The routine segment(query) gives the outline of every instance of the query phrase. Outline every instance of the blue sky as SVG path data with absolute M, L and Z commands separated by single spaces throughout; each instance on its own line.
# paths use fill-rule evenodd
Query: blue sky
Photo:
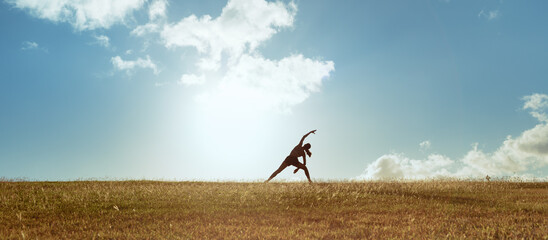
M 312 177 L 318 179 L 426 178 L 443 176 L 478 177 L 488 175 L 546 178 L 548 174 L 548 129 L 546 115 L 548 104 L 548 77 L 546 71 L 548 32 L 545 2 L 488 1 L 285 1 L 279 2 L 258 0 L 196 1 L 131 0 L 111 2 L 93 1 L 51 1 L 5 0 L 0 5 L 0 104 L 0 176 L 11 178 L 22 177 L 35 180 L 66 180 L 96 178 L 124 179 L 231 180 L 254 180 L 266 178 L 274 171 L 307 131 L 318 128 L 317 134 L 308 137 L 313 155 L 307 162 Z M 278 178 L 304 180 L 304 174 L 286 170 Z

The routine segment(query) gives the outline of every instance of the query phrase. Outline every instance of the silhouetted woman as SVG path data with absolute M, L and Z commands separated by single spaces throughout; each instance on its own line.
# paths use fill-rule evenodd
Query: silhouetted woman
M 303 145 L 303 143 L 306 137 L 312 133 L 315 134 L 316 130 L 313 130 L 303 136 L 301 140 L 298 145 L 294 147 L 289 156 L 287 156 L 283 163 L 280 166 L 265 182 L 269 182 L 273 178 L 287 167 L 291 165 L 297 167 L 294 171 L 295 174 L 300 168 L 304 170 L 307 178 L 310 183 L 312 182 L 310 178 L 309 172 L 306 166 L 306 155 L 311 156 L 312 154 L 310 151 L 311 146 L 310 142 Z M 298 162 L 298 157 L 303 156 L 303 163 Z

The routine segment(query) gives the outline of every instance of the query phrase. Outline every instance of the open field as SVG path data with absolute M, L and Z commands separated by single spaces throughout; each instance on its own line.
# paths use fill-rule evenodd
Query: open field
M 0 239 L 98 239 L 102 238 L 133 239 L 153 238 L 158 239 L 239 239 L 246 238 L 289 239 L 418 238 L 445 238 L 456 239 L 473 238 L 492 239 L 505 238 L 548 239 L 548 183 L 478 182 L 455 181 L 391 182 L 340 182 L 308 184 L 304 183 L 246 183 L 214 182 L 98 181 L 78 181 L 74 182 L 0 182 Z

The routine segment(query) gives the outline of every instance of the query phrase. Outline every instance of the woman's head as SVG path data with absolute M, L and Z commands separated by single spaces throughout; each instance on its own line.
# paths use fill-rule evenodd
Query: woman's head
M 310 143 L 306 143 L 303 147 L 308 156 L 311 157 L 312 153 L 308 150 L 311 148 L 311 144 Z

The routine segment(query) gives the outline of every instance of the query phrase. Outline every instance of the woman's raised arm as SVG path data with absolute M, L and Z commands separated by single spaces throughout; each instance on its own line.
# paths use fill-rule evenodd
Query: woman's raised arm
M 314 133 L 315 135 L 316 130 L 313 130 L 309 132 L 303 136 L 299 144 L 299 146 L 302 146 L 304 141 L 306 137 L 312 133 Z

